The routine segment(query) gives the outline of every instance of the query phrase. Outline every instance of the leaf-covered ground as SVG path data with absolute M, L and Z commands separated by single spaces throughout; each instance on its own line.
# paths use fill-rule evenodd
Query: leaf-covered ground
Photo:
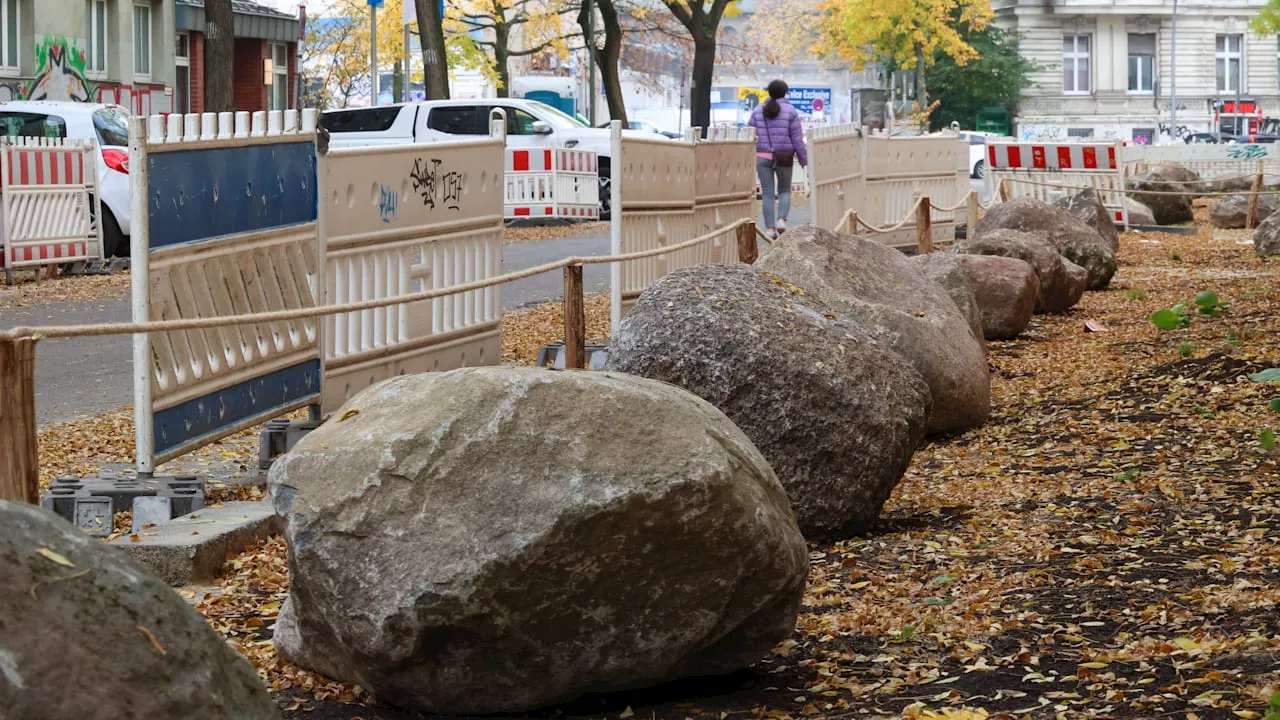
M 1280 385 L 1250 382 L 1249 373 L 1280 365 L 1280 263 L 1264 263 L 1227 233 L 1217 242 L 1206 229 L 1197 237 L 1134 234 L 1123 237 L 1122 271 L 1109 291 L 1087 294 L 1080 306 L 1063 316 L 1038 316 L 1023 339 L 990 345 L 995 411 L 987 427 L 922 447 L 872 535 L 814 547 L 805 606 L 793 636 L 752 669 L 728 677 L 581 701 L 539 714 L 544 717 L 745 718 L 832 717 L 1261 718 L 1280 681 L 1280 488 L 1276 457 L 1262 449 L 1260 431 L 1280 427 L 1280 416 L 1267 410 Z M 271 626 L 289 587 L 282 542 L 277 538 L 234 559 L 219 587 L 185 591 L 213 625 L 252 659 L 291 718 L 393 719 L 418 716 L 378 706 L 358 688 L 324 679 L 278 660 L 270 643 Z M 1160 333 L 1145 318 L 1209 290 L 1230 306 L 1222 317 L 1195 316 L 1188 327 Z M 531 361 L 538 345 L 560 336 L 554 305 L 522 317 L 521 341 L 503 344 L 508 360 Z M 591 336 L 607 331 L 607 302 L 591 303 Z

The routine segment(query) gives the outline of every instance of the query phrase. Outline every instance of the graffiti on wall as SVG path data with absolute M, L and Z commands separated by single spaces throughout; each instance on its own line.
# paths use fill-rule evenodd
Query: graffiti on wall
M 171 93 L 162 86 L 138 86 L 113 82 L 97 82 L 89 79 L 85 52 L 81 39 L 61 36 L 41 36 L 35 47 L 35 73 L 31 79 L 0 80 L 0 101 L 19 100 L 32 100 L 94 102 L 118 104 L 138 115 L 169 112 L 171 108 Z

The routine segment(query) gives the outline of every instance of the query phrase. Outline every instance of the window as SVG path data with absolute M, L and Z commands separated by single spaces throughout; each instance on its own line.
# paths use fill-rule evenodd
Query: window
M 395 122 L 400 112 L 400 107 L 378 107 L 326 112 L 322 116 L 320 125 L 330 133 L 355 132 L 381 132 L 390 129 Z
M 1091 92 L 1090 46 L 1091 39 L 1090 35 L 1065 35 L 1063 42 L 1063 89 L 1065 94 L 1087 94 Z
M 504 108 L 507 114 L 507 133 L 510 135 L 535 135 L 533 127 L 534 123 L 539 122 L 537 118 L 525 111 L 515 108 Z
M 101 76 L 106 73 L 106 0 L 87 0 L 85 41 L 86 41 L 85 64 L 86 74 Z
M 1130 33 L 1128 37 L 1128 92 L 1134 94 L 1152 94 L 1154 90 L 1156 43 L 1155 34 L 1136 34 Z
M 289 109 L 289 83 L 287 45 L 282 43 L 272 43 L 270 46 L 272 83 L 269 89 L 269 111 L 284 110 Z
M 104 146 L 118 146 L 127 147 L 129 143 L 127 120 L 129 116 L 119 108 L 107 107 L 97 111 L 93 115 L 93 122 L 100 144 Z
M 427 124 L 429 128 L 446 134 L 465 135 L 487 135 L 486 121 L 482 118 L 482 114 L 476 106 L 454 106 L 450 107 L 440 107 L 431 109 Z
M 138 77 L 150 79 L 151 71 L 152 44 L 151 21 L 151 5 L 138 4 L 133 6 L 133 53 L 134 75 Z
M 15 112 L 0 112 L 0 137 L 17 137 L 66 138 L 66 123 L 62 117 L 37 113 Z
M 1242 46 L 1243 35 L 1239 34 L 1216 35 L 1216 74 L 1217 92 L 1222 93 L 1229 93 L 1242 92 L 1243 88 L 1241 84 Z
M 1155 128 L 1148 127 L 1146 128 L 1134 128 L 1132 131 L 1132 140 L 1136 144 L 1146 145 L 1151 144 L 1156 132 Z
M 20 20 L 18 0 L 0 0 L 0 67 L 15 72 L 19 71 L 19 26 Z
M 174 113 L 191 113 L 190 90 L 190 39 L 187 33 L 179 33 L 175 39 L 175 68 Z
M 1067 137 L 1072 138 L 1085 139 L 1093 137 L 1094 133 L 1093 128 L 1080 128 L 1076 129 L 1067 129 Z

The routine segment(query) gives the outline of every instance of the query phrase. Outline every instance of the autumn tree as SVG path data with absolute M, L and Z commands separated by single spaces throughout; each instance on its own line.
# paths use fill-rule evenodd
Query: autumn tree
M 814 50 L 821 38 L 819 25 L 822 14 L 818 4 L 804 0 L 761 0 L 747 22 L 743 32 L 744 57 L 778 66 L 786 66 L 801 58 L 815 58 Z
M 730 10 L 731 0 L 664 0 L 671 13 L 687 31 L 693 43 L 693 58 L 690 88 L 690 114 L 692 126 L 706 128 L 711 125 L 711 90 L 716 59 L 717 37 L 721 21 Z M 830 3 L 837 4 L 847 0 L 825 0 Z M 857 2 L 869 2 L 873 0 L 853 0 Z
M 985 107 L 999 106 L 1012 110 L 1023 90 L 1031 86 L 1031 75 L 1040 68 L 1036 63 L 1020 55 L 1018 36 L 990 24 L 980 30 L 964 29 L 961 36 L 978 54 L 977 58 L 961 65 L 942 52 L 938 52 L 930 76 L 938 106 L 936 112 L 930 116 L 930 125 L 935 129 L 947 128 L 954 121 L 965 127 L 971 127 L 979 110 Z
M 600 74 L 610 118 L 622 121 L 624 128 L 628 122 L 621 82 L 620 68 L 623 46 L 623 28 L 617 3 L 613 0 L 581 0 L 577 17 L 577 22 L 581 28 L 585 46 Z M 596 42 L 595 34 L 596 26 L 593 15 L 598 10 L 601 21 L 598 28 L 603 32 L 603 42 Z M 596 88 L 591 88 L 590 92 L 594 93 Z
M 551 52 L 563 59 L 567 57 L 569 52 L 568 39 L 573 33 L 566 33 L 563 14 L 566 10 L 558 0 L 467 0 L 447 9 L 445 26 L 455 34 L 468 34 L 477 31 L 481 39 L 474 41 L 490 59 L 490 77 L 500 97 L 509 97 L 511 81 L 511 63 L 513 59 Z
M 205 0 L 204 61 L 204 108 L 206 112 L 230 112 L 235 111 L 233 89 L 234 67 L 234 16 L 231 0 Z
M 449 62 L 450 48 L 444 34 L 444 18 L 440 10 L 440 4 L 434 0 L 413 0 L 417 19 L 415 29 L 419 34 L 424 66 L 426 99 L 449 99 Z M 455 52 L 459 52 L 459 46 L 455 43 Z
M 947 57 L 961 67 L 978 56 L 978 52 L 965 39 L 964 30 L 981 30 L 988 25 L 993 15 L 989 0 L 823 0 L 820 7 L 819 38 L 813 49 L 819 54 L 834 53 L 860 70 L 869 62 L 878 60 L 898 69 L 915 69 L 917 81 L 916 98 L 926 113 L 931 106 L 928 97 L 926 80 L 928 71 L 940 57 Z

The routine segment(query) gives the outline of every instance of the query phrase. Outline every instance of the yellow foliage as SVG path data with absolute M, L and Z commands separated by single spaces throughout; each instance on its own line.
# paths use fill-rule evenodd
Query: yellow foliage
M 989 23 L 993 16 L 989 0 L 821 0 L 820 37 L 812 50 L 821 55 L 834 53 L 860 69 L 871 60 L 884 60 L 898 68 L 914 68 L 921 59 L 925 67 L 932 65 L 935 54 L 940 51 L 962 65 L 977 57 L 976 51 L 962 39 L 959 28 L 981 29 Z

